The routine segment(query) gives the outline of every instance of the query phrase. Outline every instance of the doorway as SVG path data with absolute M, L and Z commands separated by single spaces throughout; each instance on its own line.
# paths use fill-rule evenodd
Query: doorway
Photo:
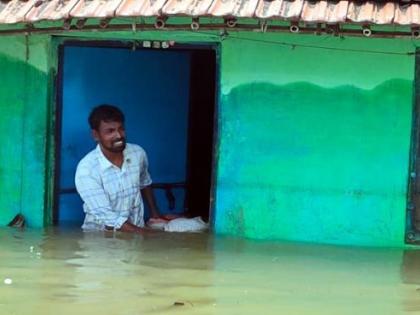
M 96 146 L 90 134 L 87 118 L 92 108 L 100 104 L 110 104 L 118 106 L 125 113 L 127 141 L 141 145 L 148 154 L 149 168 L 153 181 L 153 188 L 161 214 L 180 214 L 192 217 L 201 216 L 208 221 L 211 210 L 211 195 L 214 137 L 215 131 L 216 59 L 216 51 L 214 46 L 202 45 L 198 46 L 170 44 L 159 42 L 90 42 L 68 41 L 59 46 L 59 59 L 57 111 L 55 202 L 53 217 L 55 225 L 81 225 L 84 217 L 82 202 L 75 189 L 74 176 L 78 161 Z M 149 212 L 146 207 L 146 219 Z
M 417 51 L 415 59 L 415 91 L 412 117 L 413 117 L 410 154 L 410 163 L 407 205 L 406 226 L 406 243 L 415 243 L 420 244 L 420 55 Z

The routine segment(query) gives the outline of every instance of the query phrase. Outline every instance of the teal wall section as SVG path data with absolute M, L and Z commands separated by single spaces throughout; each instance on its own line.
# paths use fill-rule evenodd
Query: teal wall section
M 219 120 L 221 137 L 220 141 L 216 217 L 216 230 L 220 233 L 263 239 L 280 239 L 329 243 L 368 245 L 401 245 L 404 241 L 406 194 L 409 154 L 414 66 L 414 56 L 398 54 L 413 50 L 406 41 L 306 36 L 272 35 L 243 35 L 241 39 L 233 39 L 223 42 L 222 57 L 222 94 Z M 304 48 L 298 45 L 320 45 L 331 49 Z M 277 45 L 275 41 L 297 43 L 296 47 Z M 381 54 L 367 51 L 385 51 L 393 54 Z M 262 38 L 267 42 L 254 42 Z M 347 49 L 361 51 L 341 51 Z
M 25 38 L 24 36 L 6 36 L 0 38 L 0 140 L 2 144 L 0 148 L 0 155 L 2 159 L 0 166 L 0 224 L 4 225 L 18 213 L 22 213 L 27 218 L 29 226 L 43 226 L 44 222 L 45 190 L 46 152 L 46 138 L 48 106 L 48 75 L 49 41 L 47 36 L 37 36 Z
M 73 38 L 98 39 L 140 39 L 173 40 L 184 43 L 220 43 L 219 63 L 218 128 L 214 216 L 216 233 L 253 238 L 380 246 L 402 246 L 404 242 L 406 196 L 409 155 L 414 67 L 414 55 L 405 54 L 416 49 L 411 40 L 397 39 L 355 38 L 274 33 L 230 32 L 221 37 L 215 32 L 110 32 L 72 33 Z M 4 160 L 0 167 L 0 224 L 5 224 L 16 212 L 23 211 L 32 227 L 50 222 L 50 212 L 48 186 L 51 181 L 52 162 L 49 158 L 52 120 L 51 101 L 54 89 L 52 75 L 57 59 L 56 45 L 62 38 L 55 41 L 46 36 L 30 36 L 28 59 L 26 53 L 24 36 L 0 37 L 0 114 L 1 142 L 0 153 Z

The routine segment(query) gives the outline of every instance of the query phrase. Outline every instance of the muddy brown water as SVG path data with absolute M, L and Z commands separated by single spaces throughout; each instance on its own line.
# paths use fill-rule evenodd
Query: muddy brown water
M 257 241 L 217 237 L 210 234 L 181 234 L 159 233 L 143 237 L 123 234 L 83 233 L 78 229 L 18 230 L 4 228 L 0 230 L 0 315 L 41 314 L 139 315 L 144 314 L 247 314 L 257 315 L 284 314 L 290 315 L 299 314 L 359 314 L 420 314 L 420 250 L 341 247 L 309 244 Z

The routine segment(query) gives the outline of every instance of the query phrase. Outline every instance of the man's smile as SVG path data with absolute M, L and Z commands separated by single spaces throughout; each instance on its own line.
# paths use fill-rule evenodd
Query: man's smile
M 121 140 L 114 141 L 113 144 L 114 147 L 120 147 L 124 145 L 125 144 L 125 140 L 123 139 L 119 139 Z

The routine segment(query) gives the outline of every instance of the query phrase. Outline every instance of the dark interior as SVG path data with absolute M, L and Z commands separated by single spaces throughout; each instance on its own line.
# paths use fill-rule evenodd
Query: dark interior
M 186 204 L 187 212 L 189 216 L 201 216 L 207 221 L 209 217 L 211 187 L 214 125 L 215 94 L 216 60 L 214 50 L 199 50 L 193 52 L 191 60 L 191 87 L 189 117 L 188 148 L 187 183 Z

